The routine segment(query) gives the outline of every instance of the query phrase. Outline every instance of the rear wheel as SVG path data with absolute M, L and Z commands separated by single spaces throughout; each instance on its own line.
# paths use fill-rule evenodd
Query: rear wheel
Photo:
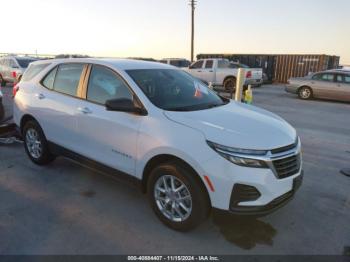
M 230 77 L 226 79 L 225 80 L 223 84 L 225 90 L 229 92 L 235 92 L 236 88 L 236 79 L 234 77 Z
M 201 184 L 197 181 L 196 176 L 190 169 L 180 163 L 174 161 L 159 165 L 151 172 L 147 187 L 148 197 L 152 208 L 159 219 L 167 226 L 175 230 L 182 231 L 188 231 L 196 227 L 207 218 L 210 208 L 208 198 Z
M 301 87 L 298 92 L 299 98 L 300 98 L 304 100 L 308 100 L 312 98 L 312 91 L 310 87 Z
M 35 121 L 31 120 L 26 122 L 24 126 L 23 131 L 24 144 L 25 150 L 31 161 L 38 165 L 45 165 L 51 162 L 56 158 L 50 153 L 48 143 L 42 130 L 38 123 Z

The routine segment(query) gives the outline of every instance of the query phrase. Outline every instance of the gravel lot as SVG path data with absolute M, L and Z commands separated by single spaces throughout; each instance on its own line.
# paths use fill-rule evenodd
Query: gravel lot
M 196 230 L 185 234 L 172 231 L 161 224 L 152 212 L 145 197 L 133 187 L 127 184 L 115 181 L 60 157 L 49 167 L 39 167 L 32 164 L 25 155 L 22 144 L 15 144 L 7 146 L 0 145 L 0 254 L 205 254 L 342 254 L 350 244 L 350 178 L 339 174 L 340 168 L 346 167 L 350 168 L 350 104 L 326 101 L 301 101 L 293 95 L 286 94 L 281 86 L 264 86 L 254 90 L 254 104 L 279 114 L 297 128 L 302 140 L 305 176 L 303 185 L 292 202 L 272 215 L 257 220 L 229 216 L 213 215 L 209 220 Z M 11 98 L 5 95 L 5 107 L 11 115 Z M 11 94 L 11 88 L 2 88 L 5 94 Z

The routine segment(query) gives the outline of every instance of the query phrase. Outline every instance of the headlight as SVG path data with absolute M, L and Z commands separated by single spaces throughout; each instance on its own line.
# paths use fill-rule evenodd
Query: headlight
M 268 151 L 264 150 L 252 150 L 235 148 L 223 146 L 209 141 L 207 141 L 207 142 L 209 146 L 223 157 L 233 163 L 240 166 L 250 167 L 257 168 L 268 168 L 267 164 L 263 161 L 258 159 L 255 159 L 252 157 L 257 156 L 262 156 L 266 155 Z

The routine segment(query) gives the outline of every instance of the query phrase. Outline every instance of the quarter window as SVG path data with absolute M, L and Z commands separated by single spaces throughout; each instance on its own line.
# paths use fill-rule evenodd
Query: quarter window
M 54 79 L 55 81 L 55 76 L 57 71 L 57 67 L 54 68 L 54 69 L 50 71 L 50 73 L 46 76 L 42 82 L 43 85 L 47 88 L 51 90 L 53 89 Z
M 64 64 L 59 66 L 56 75 L 54 83 L 53 88 L 55 91 L 59 92 L 73 96 L 77 96 L 77 90 L 83 69 L 84 65 L 82 64 Z
M 132 100 L 133 99 L 133 95 L 122 79 L 116 75 L 113 71 L 102 66 L 95 65 L 92 69 L 89 80 L 88 87 L 87 96 L 87 100 L 97 103 L 101 104 L 105 104 L 106 101 L 112 99 L 124 98 Z

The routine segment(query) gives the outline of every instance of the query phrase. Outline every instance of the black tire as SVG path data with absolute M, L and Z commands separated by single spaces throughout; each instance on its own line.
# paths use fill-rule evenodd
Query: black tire
M 5 110 L 2 102 L 2 98 L 0 96 L 0 124 L 5 117 Z
M 223 84 L 224 88 L 227 92 L 235 92 L 236 88 L 236 78 L 232 77 L 228 77 L 230 78 L 225 79 Z
M 147 192 L 149 201 L 152 208 L 157 216 L 164 224 L 170 228 L 178 231 L 185 232 L 193 229 L 203 222 L 209 215 L 210 211 L 210 202 L 206 190 L 198 179 L 197 174 L 194 174 L 192 170 L 180 162 L 176 161 L 172 161 L 160 165 L 152 170 L 147 185 Z M 188 214 L 187 218 L 182 221 L 174 221 L 167 217 L 162 212 L 158 206 L 156 199 L 155 189 L 157 182 L 164 178 L 169 178 L 170 175 L 175 178 L 177 182 L 182 182 L 186 187 L 184 190 L 191 196 L 191 210 Z M 181 209 L 179 205 L 177 210 Z M 182 213 L 186 209 L 182 209 Z
M 6 86 L 6 82 L 2 77 L 0 74 L 0 87 L 5 86 Z
M 28 120 L 30 121 L 26 122 L 23 128 L 23 134 L 22 132 L 24 143 L 24 147 L 26 152 L 28 156 L 31 160 L 34 163 L 38 165 L 46 165 L 50 163 L 55 159 L 54 155 L 50 153 L 49 148 L 49 146 L 45 136 L 40 126 L 37 122 L 33 120 Z M 38 149 L 38 155 L 36 157 L 33 152 L 29 152 L 34 150 L 29 148 L 31 143 L 37 145 L 39 143 L 32 143 L 29 140 L 29 132 L 36 132 L 37 136 L 37 141 L 40 142 L 40 154 Z
M 305 87 L 301 87 L 298 91 L 298 94 L 299 98 L 303 100 L 307 100 L 312 99 L 313 95 L 312 89 L 310 87 L 304 86 Z

